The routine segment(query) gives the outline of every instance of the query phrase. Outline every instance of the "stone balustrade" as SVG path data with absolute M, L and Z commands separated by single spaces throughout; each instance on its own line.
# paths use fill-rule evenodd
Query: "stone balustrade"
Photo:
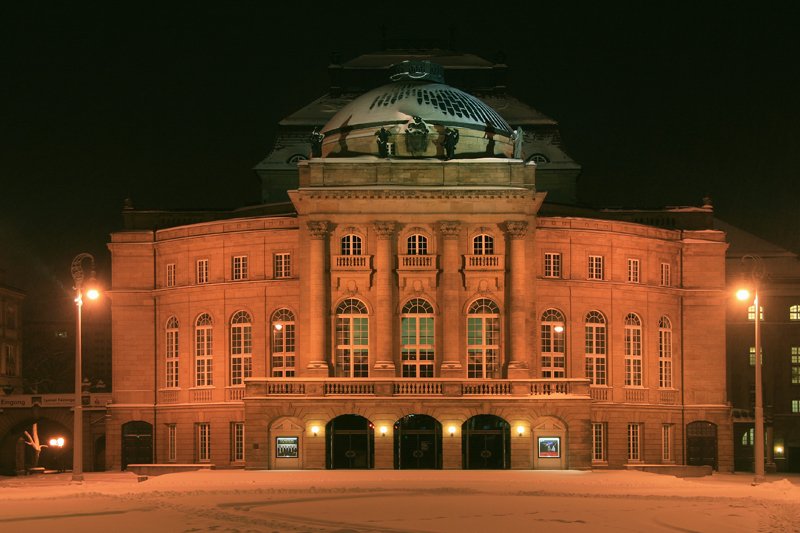
M 332 268 L 340 270 L 366 270 L 371 268 L 371 255 L 334 255 Z
M 465 270 L 501 270 L 505 267 L 503 255 L 465 255 Z
M 398 268 L 402 270 L 428 270 L 434 268 L 436 264 L 436 255 L 398 255 Z

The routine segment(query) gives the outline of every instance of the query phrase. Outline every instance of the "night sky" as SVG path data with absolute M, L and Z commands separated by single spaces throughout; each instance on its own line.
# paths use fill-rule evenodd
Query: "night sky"
M 6 283 L 28 291 L 29 316 L 68 298 L 70 261 L 79 251 L 97 254 L 99 278 L 109 281 L 108 234 L 121 227 L 122 199 L 131 197 L 138 208 L 228 208 L 259 202 L 259 183 L 251 168 L 270 151 L 279 119 L 325 93 L 328 87 L 327 66 L 334 51 L 345 60 L 380 48 L 382 25 L 390 37 L 446 38 L 453 25 L 456 49 L 493 58 L 502 50 L 510 69 L 509 92 L 560 122 L 563 141 L 570 155 L 584 166 L 579 192 L 582 202 L 594 205 L 637 207 L 699 205 L 704 194 L 712 196 L 719 217 L 800 252 L 798 203 L 800 155 L 800 35 L 795 14 L 774 8 L 695 2 L 691 5 L 597 2 L 592 7 L 555 7 L 543 2 L 467 3 L 451 2 L 293 3 L 278 10 L 265 2 L 136 2 L 95 3 L 4 2 L 0 8 L 0 136 L 0 269 L 6 269 Z

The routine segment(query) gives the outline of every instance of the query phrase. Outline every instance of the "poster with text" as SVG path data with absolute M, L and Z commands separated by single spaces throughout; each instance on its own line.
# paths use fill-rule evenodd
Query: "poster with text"
M 560 437 L 538 437 L 538 458 L 560 458 Z

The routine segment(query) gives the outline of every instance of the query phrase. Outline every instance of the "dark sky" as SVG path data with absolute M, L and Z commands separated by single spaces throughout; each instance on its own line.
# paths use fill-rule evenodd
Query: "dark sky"
M 120 227 L 121 201 L 130 195 L 137 207 L 234 207 L 258 201 L 258 183 L 251 168 L 269 152 L 279 119 L 327 91 L 327 66 L 334 50 L 344 59 L 379 49 L 382 24 L 390 36 L 445 37 L 454 25 L 457 49 L 493 58 L 502 49 L 510 69 L 509 92 L 559 121 L 566 150 L 584 166 L 579 195 L 586 203 L 617 206 L 697 205 L 709 193 L 719 216 L 799 252 L 800 78 L 800 38 L 795 13 L 750 3 L 741 8 L 709 1 L 691 4 L 595 2 L 591 7 L 556 7 L 543 2 L 468 3 L 450 2 L 293 3 L 278 10 L 266 2 L 139 2 L 2 2 L 0 9 L 0 185 L 0 269 L 6 269 L 6 282 L 26 290 L 35 307 L 59 297 L 58 286 L 70 288 L 69 264 L 73 256 L 85 250 L 98 255 L 100 277 L 108 281 L 107 235 Z

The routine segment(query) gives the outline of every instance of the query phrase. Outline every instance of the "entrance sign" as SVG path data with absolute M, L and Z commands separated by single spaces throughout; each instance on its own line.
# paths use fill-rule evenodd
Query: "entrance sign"
M 538 437 L 538 458 L 560 458 L 560 437 Z

